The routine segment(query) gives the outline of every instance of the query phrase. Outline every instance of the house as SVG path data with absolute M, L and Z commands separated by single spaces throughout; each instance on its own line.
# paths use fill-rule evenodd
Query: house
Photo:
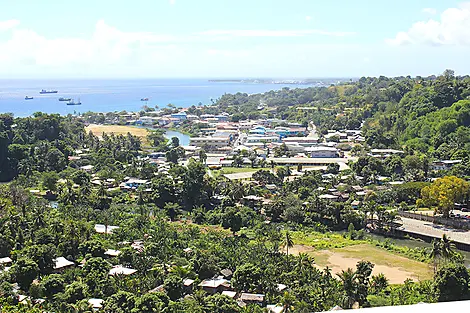
M 278 136 L 247 136 L 246 139 L 245 145 L 248 146 L 255 144 L 263 144 L 280 141 Z
M 214 294 L 218 292 L 222 292 L 228 290 L 230 290 L 230 285 L 229 281 L 220 276 L 219 277 L 210 279 L 206 279 L 202 281 L 199 285 L 203 290 L 209 293 Z
M 337 196 L 329 194 L 323 194 L 319 196 L 319 200 L 320 199 L 332 201 L 337 201 L 339 200 L 339 196 Z
M 150 182 L 149 181 L 145 179 L 129 178 L 125 183 L 124 181 L 125 187 L 135 189 L 140 188 L 138 187 L 142 186 L 150 184 Z
M 436 161 L 432 162 L 431 169 L 436 170 L 447 170 L 453 167 L 454 165 L 459 164 L 463 161 L 461 160 L 439 160 L 441 161 Z
M 95 224 L 94 228 L 97 233 L 108 234 L 112 234 L 114 230 L 118 229 L 119 228 L 118 226 L 114 226 L 108 225 L 108 226 L 101 224 Z
M 343 170 L 342 166 L 345 170 L 347 166 L 345 163 L 350 159 L 336 158 L 318 158 L 296 157 L 292 157 L 288 158 L 267 158 L 268 165 L 272 161 L 275 165 L 286 166 L 296 166 L 301 165 L 305 167 L 308 166 L 326 166 L 331 163 L 336 163 L 340 165 L 340 171 Z
M 137 270 L 130 268 L 124 267 L 121 265 L 116 265 L 109 271 L 109 275 L 113 276 L 120 275 L 128 276 L 133 274 L 137 272 Z
M 351 202 L 351 205 L 352 209 L 358 209 L 360 204 L 360 201 L 356 200 L 355 200 Z
M 239 300 L 247 304 L 258 304 L 262 305 L 264 304 L 264 300 L 265 296 L 266 295 L 260 294 L 242 293 L 239 298 Z
M 85 171 L 87 172 L 91 172 L 93 170 L 94 166 L 92 165 L 84 165 L 86 166 L 81 166 L 80 169 Z
M 172 118 L 180 120 L 186 120 L 187 118 L 187 114 L 184 112 L 181 112 L 177 113 L 171 114 L 171 118 Z
M 183 288 L 185 293 L 187 294 L 192 293 L 193 289 L 194 281 L 196 280 L 188 279 L 188 278 L 183 280 Z
M 139 125 L 140 124 L 144 125 L 151 126 L 156 123 L 157 123 L 158 119 L 154 117 L 147 116 L 143 116 L 137 121 Z
M 53 267 L 55 271 L 61 271 L 65 269 L 75 265 L 75 263 L 71 261 L 70 261 L 63 257 L 59 257 L 55 259 L 54 260 L 54 267 Z
M 229 116 L 228 115 L 224 115 L 222 114 L 220 115 L 216 115 L 215 118 L 216 118 L 218 122 L 227 122 L 229 120 Z
M 223 290 L 222 295 L 229 297 L 233 299 L 236 297 L 237 292 L 233 291 L 230 291 L 226 290 L 228 291 L 224 291 Z
M 287 144 L 291 143 L 296 143 L 300 145 L 305 147 L 309 147 L 317 144 L 318 142 L 318 137 L 310 136 L 306 136 L 308 137 L 287 137 L 282 139 L 282 143 L 283 142 Z
M 230 145 L 230 137 L 228 136 L 226 137 L 191 137 L 190 140 L 190 145 L 198 147 L 204 147 L 217 148 L 226 147 Z
M 115 257 L 120 256 L 118 255 L 122 252 L 118 250 L 108 249 L 103 253 L 106 255 L 110 257 Z
M 305 148 L 305 152 L 309 154 L 311 158 L 336 158 L 340 155 L 338 149 L 332 147 L 328 147 L 318 146 L 316 147 L 309 147 Z
M 90 298 L 88 301 L 89 305 L 93 308 L 94 311 L 96 311 L 100 310 L 103 306 L 103 304 L 104 300 L 102 299 L 94 298 Z
M 369 155 L 370 155 L 377 158 L 385 158 L 391 155 L 398 154 L 403 154 L 404 152 L 404 151 L 392 149 L 372 149 Z

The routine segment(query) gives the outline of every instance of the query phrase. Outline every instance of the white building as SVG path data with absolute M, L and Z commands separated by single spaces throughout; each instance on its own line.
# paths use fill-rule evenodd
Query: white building
M 260 143 L 268 143 L 275 142 L 279 140 L 279 137 L 275 136 L 248 136 L 247 135 L 245 144 Z
M 191 138 L 190 139 L 190 145 L 198 147 L 202 147 L 206 146 L 214 148 L 217 148 L 226 147 L 230 145 L 230 137 L 193 137 Z
M 332 147 L 318 146 L 316 147 L 309 147 L 305 148 L 305 152 L 311 156 L 309 157 L 316 158 L 337 158 L 339 155 L 338 149 Z
M 310 136 L 306 137 L 287 137 L 282 139 L 282 143 L 283 142 L 287 144 L 291 143 L 296 143 L 303 146 L 308 147 L 315 145 L 318 143 L 318 138 L 314 136 Z

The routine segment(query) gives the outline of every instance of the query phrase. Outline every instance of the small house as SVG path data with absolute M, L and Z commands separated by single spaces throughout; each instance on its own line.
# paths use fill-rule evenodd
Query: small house
M 263 305 L 264 303 L 265 295 L 261 294 L 242 293 L 239 298 L 239 300 L 247 304 L 258 304 Z
M 61 271 L 65 269 L 75 265 L 75 263 L 66 259 L 67 258 L 61 257 L 57 257 L 59 258 L 54 259 L 54 271 Z
M 102 299 L 94 298 L 90 298 L 88 301 L 89 305 L 93 308 L 94 311 L 96 311 L 100 310 L 103 306 L 103 304 L 104 300 Z
M 122 275 L 127 276 L 131 275 L 137 272 L 137 270 L 130 268 L 125 267 L 121 265 L 117 265 L 110 270 L 109 273 L 110 276 Z
M 195 280 L 186 278 L 188 279 L 186 279 L 183 280 L 183 288 L 185 293 L 187 294 L 192 293 L 193 289 L 194 283 Z
M 219 276 L 220 277 L 210 279 L 206 279 L 202 281 L 199 285 L 203 290 L 209 293 L 214 294 L 218 292 L 222 292 L 230 289 L 230 285 L 229 281 Z

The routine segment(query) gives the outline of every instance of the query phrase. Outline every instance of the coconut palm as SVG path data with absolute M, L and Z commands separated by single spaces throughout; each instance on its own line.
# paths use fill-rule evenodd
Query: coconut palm
M 286 248 L 287 258 L 287 262 L 289 265 L 289 248 L 292 247 L 293 247 L 294 243 L 290 233 L 289 231 L 286 231 L 284 239 L 283 244 Z
M 356 276 L 354 271 L 350 268 L 349 267 L 346 271 L 342 269 L 342 272 L 336 275 L 340 278 L 343 288 L 344 292 L 343 307 L 350 308 L 352 308 L 353 305 L 356 301 Z
M 446 234 L 443 234 L 442 238 L 440 241 L 441 250 L 441 254 L 444 259 L 448 260 L 452 257 L 454 253 L 453 248 L 454 245 L 450 239 Z
M 438 261 L 442 254 L 442 250 L 441 243 L 442 242 L 435 240 L 432 241 L 432 246 L 430 256 L 433 260 L 434 268 L 434 274 L 435 272 L 436 274 Z
M 379 293 L 387 288 L 389 283 L 388 284 L 388 280 L 383 273 L 380 273 L 377 275 L 372 276 L 370 284 L 375 293 Z

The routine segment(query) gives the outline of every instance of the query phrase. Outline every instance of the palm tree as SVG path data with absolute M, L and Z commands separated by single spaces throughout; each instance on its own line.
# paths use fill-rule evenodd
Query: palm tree
M 370 284 L 375 293 L 378 293 L 384 290 L 388 287 L 388 280 L 383 273 L 380 273 L 377 275 L 372 276 Z
M 434 268 L 434 273 L 436 273 L 437 269 L 438 260 L 442 254 L 442 250 L 441 243 L 442 242 L 435 240 L 432 241 L 432 246 L 430 256 L 433 260 Z
M 346 271 L 342 270 L 342 272 L 336 275 L 340 278 L 340 279 L 342 283 L 345 294 L 343 306 L 347 308 L 352 308 L 352 307 L 356 300 L 356 276 L 354 271 L 350 268 L 349 267 Z
M 452 257 L 454 253 L 453 249 L 454 245 L 452 241 L 450 239 L 446 234 L 443 234 L 441 241 L 440 239 L 441 253 L 444 259 L 448 260 Z
M 292 247 L 293 247 L 294 243 L 290 233 L 289 231 L 286 231 L 283 244 L 286 248 L 287 258 L 287 262 L 289 265 L 289 248 Z

